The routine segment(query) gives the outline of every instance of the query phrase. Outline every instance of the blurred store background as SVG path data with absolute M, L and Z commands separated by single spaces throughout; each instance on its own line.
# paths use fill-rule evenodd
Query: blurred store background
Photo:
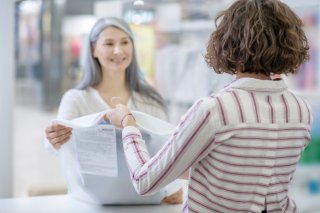
M 124 18 L 133 28 L 137 45 L 139 63 L 143 69 L 143 73 L 150 83 L 158 89 L 165 99 L 169 107 L 169 115 L 172 123 L 177 123 L 180 117 L 192 104 L 197 99 L 216 91 L 232 80 L 228 75 L 218 76 L 206 66 L 203 57 L 207 40 L 214 27 L 214 19 L 218 12 L 227 7 L 234 0 L 147 0 L 143 1 L 123 0 L 104 1 L 92 0 L 25 0 L 14 2 L 15 16 L 14 24 L 15 28 L 15 78 L 14 89 L 15 93 L 14 116 L 13 170 L 14 174 L 13 184 L 14 188 L 13 196 L 18 197 L 66 193 L 66 189 L 58 159 L 46 153 L 43 148 L 44 129 L 56 115 L 56 111 L 63 93 L 74 86 L 81 76 L 81 46 L 95 20 L 102 16 L 115 16 Z M 286 78 L 292 90 L 299 92 L 303 96 L 312 104 L 314 116 L 314 125 L 312 131 L 312 141 L 305 151 L 294 179 L 292 193 L 296 194 L 301 200 L 320 197 L 320 14 L 320 2 L 316 0 L 285 0 L 295 10 L 304 22 L 310 46 L 311 60 L 303 66 L 301 71 L 297 76 Z

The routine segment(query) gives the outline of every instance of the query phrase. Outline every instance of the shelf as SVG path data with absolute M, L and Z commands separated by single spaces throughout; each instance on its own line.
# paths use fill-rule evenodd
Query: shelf
M 195 32 L 204 31 L 208 32 L 212 31 L 215 27 L 215 25 L 214 20 L 197 20 L 193 21 L 184 21 L 179 24 L 172 25 L 170 26 L 165 26 L 167 27 L 161 26 L 158 30 L 158 32 L 165 33 L 174 33 L 191 32 Z
M 320 103 L 320 93 L 319 89 L 318 91 L 313 91 L 297 90 L 292 90 L 295 94 L 304 98 L 308 100 L 316 101 Z
M 319 0 L 310 0 L 306 1 L 296 0 L 283 0 L 284 3 L 288 5 L 292 8 L 299 7 L 312 6 L 316 5 L 320 5 L 320 4 Z
M 181 23 L 181 30 L 184 31 L 210 31 L 214 29 L 215 27 L 215 25 L 214 20 L 199 20 L 195 21 L 186 21 Z

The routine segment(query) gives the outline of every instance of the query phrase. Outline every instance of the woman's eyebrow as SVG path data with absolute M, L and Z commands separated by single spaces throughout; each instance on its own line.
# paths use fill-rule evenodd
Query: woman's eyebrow
M 105 42 L 106 41 L 114 41 L 118 39 L 110 38 L 106 38 L 102 40 Z M 127 40 L 130 38 L 126 36 L 127 37 L 123 37 L 119 39 L 121 40 Z
M 130 38 L 127 36 L 123 37 L 122 36 L 121 40 L 126 40 Z

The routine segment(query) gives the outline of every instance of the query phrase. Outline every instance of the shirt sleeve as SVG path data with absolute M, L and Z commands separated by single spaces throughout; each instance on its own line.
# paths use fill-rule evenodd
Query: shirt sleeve
M 78 92 L 77 90 L 70 90 L 66 92 L 61 100 L 59 107 L 58 114 L 57 118 L 61 119 L 65 119 L 70 120 L 76 118 L 80 116 L 80 112 L 77 99 L 78 101 L 79 97 Z M 49 142 L 46 138 L 45 138 L 43 142 L 44 143 L 44 147 L 46 151 L 53 155 L 59 155 L 59 150 L 56 150 Z
M 137 192 L 142 195 L 154 192 L 162 188 L 180 176 L 185 170 L 189 168 L 200 160 L 210 152 L 211 146 L 214 139 L 214 130 L 210 121 L 213 114 L 209 107 L 200 100 L 192 106 L 186 114 L 182 118 L 179 124 L 172 135 L 158 153 L 151 158 L 149 154 L 144 141 L 139 130 L 136 128 L 131 126 L 123 128 L 123 145 L 127 163 L 133 184 Z
M 74 90 L 70 90 L 65 93 L 60 103 L 59 107 L 58 114 L 57 118 L 60 119 L 72 120 L 72 119 L 80 117 L 81 115 L 79 103 L 80 97 L 80 91 L 78 90 L 72 89 Z

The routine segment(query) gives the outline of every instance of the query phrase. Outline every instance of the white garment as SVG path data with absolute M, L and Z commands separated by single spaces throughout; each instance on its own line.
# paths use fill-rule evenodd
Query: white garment
M 78 199 L 101 204 L 153 204 L 160 203 L 166 194 L 165 189 L 151 196 L 138 196 L 135 192 L 125 165 L 125 160 L 122 149 L 122 145 L 120 143 L 118 150 L 122 154 L 118 154 L 119 176 L 116 178 L 110 178 L 101 176 L 87 175 L 80 177 L 77 172 L 77 164 L 76 160 L 72 160 L 69 165 L 64 162 L 67 156 L 74 156 L 72 141 L 70 141 L 63 145 L 61 149 L 63 151 L 61 157 L 62 165 L 67 181 L 69 194 L 73 197 Z M 73 89 L 66 92 L 61 101 L 58 113 L 57 120 L 70 120 L 87 115 L 97 113 L 111 108 L 108 105 L 94 88 L 90 87 L 88 89 L 82 90 Z M 160 106 L 152 100 L 143 97 L 137 93 L 133 92 L 132 96 L 128 102 L 128 107 L 132 110 L 138 110 L 162 119 L 166 120 L 166 114 Z M 45 148 L 50 152 L 56 155 L 60 153 L 45 139 Z M 116 136 L 121 138 L 121 132 Z
M 96 113 L 110 109 L 110 106 L 103 100 L 98 91 L 91 87 L 87 87 L 89 88 L 83 90 L 73 89 L 70 90 L 65 93 L 61 101 L 58 112 L 57 119 L 71 120 L 75 118 L 81 117 L 87 115 Z M 161 119 L 163 120 L 167 120 L 167 117 L 163 109 L 156 103 L 152 100 L 142 97 L 139 93 L 133 92 L 132 96 L 129 100 L 127 105 L 130 110 L 137 110 Z M 46 140 L 44 142 L 46 150 L 53 154 L 57 155 L 58 151 Z
M 116 141 L 111 140 L 110 135 L 103 136 L 100 134 L 102 128 L 109 128 L 111 124 L 100 124 L 107 111 L 88 115 L 70 121 L 57 119 L 53 122 L 73 128 L 73 134 L 69 142 L 61 148 L 60 153 L 61 164 L 65 173 L 69 195 L 74 198 L 99 204 L 159 204 L 165 196 L 169 195 L 186 185 L 186 181 L 182 180 L 176 180 L 158 192 L 150 196 L 139 196 L 134 189 L 131 182 L 124 155 L 121 134 L 122 129 L 116 129 Z M 175 128 L 176 127 L 157 118 L 141 112 L 136 111 L 132 111 L 138 125 L 144 133 L 144 137 L 149 151 L 152 155 L 159 151 Z M 114 142 L 116 143 L 116 160 L 115 164 L 111 163 L 115 152 L 111 152 Z M 80 131 L 88 135 L 90 139 L 84 139 L 76 137 Z M 116 168 L 118 175 L 114 176 Z M 103 157 L 109 155 L 108 160 Z M 97 134 L 97 137 L 93 137 L 92 134 Z M 108 152 L 105 146 L 107 146 Z

